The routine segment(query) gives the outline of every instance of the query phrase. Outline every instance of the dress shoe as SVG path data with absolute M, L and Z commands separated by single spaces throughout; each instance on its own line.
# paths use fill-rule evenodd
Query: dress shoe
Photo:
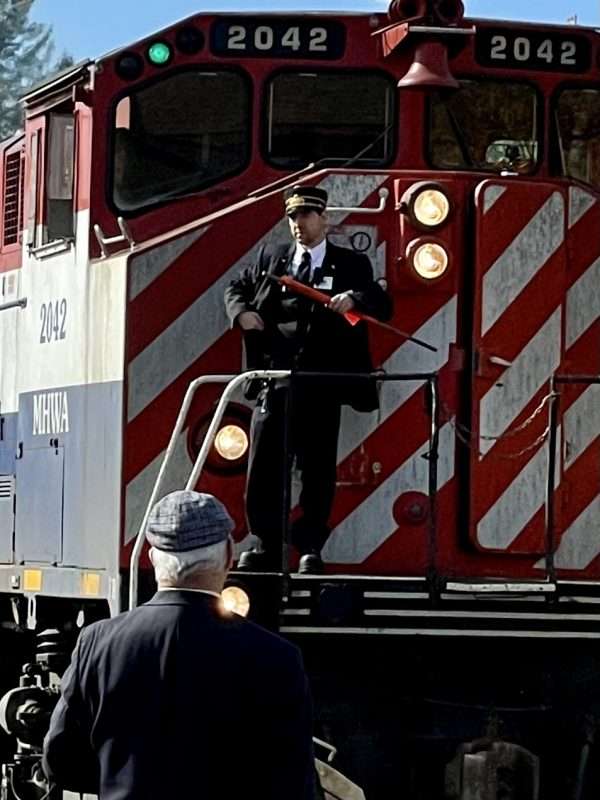
M 276 571 L 276 565 L 275 560 L 270 553 L 268 553 L 261 549 L 254 548 L 241 553 L 237 565 L 237 570 L 251 572 L 267 572 Z
M 324 565 L 319 552 L 315 550 L 306 553 L 302 555 L 299 562 L 298 573 L 301 574 L 314 574 L 319 575 L 324 573 Z

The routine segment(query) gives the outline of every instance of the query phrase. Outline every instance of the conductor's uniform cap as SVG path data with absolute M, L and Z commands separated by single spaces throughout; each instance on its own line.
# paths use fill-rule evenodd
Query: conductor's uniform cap
M 222 503 L 212 495 L 188 490 L 183 490 L 170 493 L 159 501 L 151 511 L 146 528 L 146 537 L 150 545 L 160 550 L 167 551 L 182 552 L 215 544 L 227 539 L 234 527 L 233 521 Z
M 288 190 L 285 194 L 285 210 L 287 215 L 290 216 L 299 211 L 315 211 L 321 215 L 326 209 L 328 197 L 326 190 L 315 186 L 297 185 Z

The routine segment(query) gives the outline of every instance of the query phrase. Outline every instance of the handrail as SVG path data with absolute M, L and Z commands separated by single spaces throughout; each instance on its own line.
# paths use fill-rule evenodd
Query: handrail
M 145 531 L 151 510 L 155 502 L 168 465 L 174 453 L 195 393 L 199 387 L 208 383 L 228 383 L 220 399 L 185 487 L 187 490 L 194 489 L 211 448 L 228 403 L 232 395 L 239 386 L 248 380 L 287 380 L 293 375 L 294 380 L 317 380 L 334 376 L 339 379 L 370 379 L 382 382 L 395 381 L 423 381 L 429 387 L 431 406 L 431 422 L 429 439 L 428 464 L 428 491 L 430 506 L 430 562 L 429 566 L 430 590 L 436 593 L 435 578 L 435 503 L 437 492 L 437 467 L 439 443 L 439 393 L 437 373 L 385 373 L 293 372 L 289 370 L 253 370 L 238 374 L 207 375 L 193 380 L 188 387 L 155 481 L 136 537 L 130 560 L 129 591 L 129 610 L 137 605 L 139 563 L 145 539 Z
M 105 253 L 105 245 L 114 243 L 128 241 L 131 252 L 139 252 L 144 249 L 149 249 L 160 243 L 166 242 L 198 229 L 237 212 L 294 186 L 297 180 L 289 180 L 305 172 L 303 171 L 286 176 L 279 181 L 274 182 L 274 186 L 285 180 L 286 182 L 277 188 L 271 188 L 271 184 L 260 187 L 242 198 L 223 208 L 211 212 L 188 223 L 183 224 L 167 233 L 139 242 L 135 242 L 132 237 L 128 238 L 124 233 L 120 223 L 122 235 L 115 237 L 105 238 L 102 229 L 96 223 L 93 227 L 95 234 L 102 251 L 103 257 L 107 257 Z M 356 171 L 340 168 L 324 168 L 317 169 L 313 172 L 306 172 L 302 178 L 302 182 L 319 178 L 325 175 L 349 174 Z M 372 209 L 335 207 L 328 207 L 329 211 L 339 212 L 376 214 L 381 212 L 385 207 L 386 203 L 381 200 L 378 207 Z
M 133 609 L 137 604 L 139 562 L 143 548 L 146 525 L 168 465 L 176 449 L 177 441 L 182 430 L 195 393 L 200 386 L 209 383 L 229 383 L 224 392 L 195 463 L 190 477 L 185 488 L 195 485 L 197 478 L 191 483 L 192 477 L 200 471 L 206 459 L 228 400 L 234 390 L 244 381 L 254 379 L 287 378 L 291 371 L 273 370 L 255 370 L 236 375 L 227 374 L 203 376 L 192 381 L 188 387 L 153 487 L 137 534 L 130 561 L 129 592 L 129 609 Z M 198 462 L 200 467 L 196 469 Z
M 105 237 L 102 229 L 99 224 L 94 224 L 93 229 L 102 253 L 102 258 L 107 258 L 109 254 L 107 245 L 125 242 L 128 242 L 130 251 L 135 247 L 135 242 L 127 224 L 123 217 L 119 216 L 116 221 L 122 234 L 111 237 Z
M 19 308 L 24 309 L 27 305 L 27 298 L 21 298 L 14 301 L 11 301 L 0 305 L 0 311 L 8 310 L 14 308 Z
M 329 212 L 344 212 L 356 214 L 364 214 L 371 215 L 381 213 L 386 207 L 389 191 L 387 188 L 383 187 L 378 190 L 379 199 L 380 198 L 378 206 L 372 208 L 358 207 L 338 207 L 328 206 L 326 210 Z

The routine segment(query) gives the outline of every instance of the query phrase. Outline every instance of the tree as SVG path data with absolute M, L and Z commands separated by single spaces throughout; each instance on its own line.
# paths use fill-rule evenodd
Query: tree
M 35 0 L 0 0 L 0 142 L 22 127 L 22 110 L 18 99 L 31 87 L 59 67 L 63 68 L 72 64 L 72 59 L 64 53 L 57 65 L 52 65 L 52 57 L 54 49 L 51 27 L 28 19 Z

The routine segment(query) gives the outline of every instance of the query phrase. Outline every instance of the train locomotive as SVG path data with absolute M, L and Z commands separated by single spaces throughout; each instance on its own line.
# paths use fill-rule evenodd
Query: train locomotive
M 221 397 L 242 369 L 240 335 L 227 324 L 222 299 L 225 286 L 266 242 L 287 241 L 281 196 L 288 186 L 309 181 L 328 190 L 332 239 L 367 255 L 394 300 L 393 329 L 370 329 L 380 403 L 376 413 L 343 410 L 331 535 L 323 551 L 326 575 L 297 575 L 294 552 L 285 547 L 281 570 L 260 576 L 233 572 L 228 587 L 244 594 L 251 615 L 300 644 L 314 685 L 317 736 L 336 745 L 340 770 L 370 798 L 406 797 L 412 800 L 588 800 L 600 791 L 596 740 L 600 687 L 600 35 L 592 28 L 465 18 L 461 1 L 394 0 L 384 13 L 199 13 L 145 39 L 57 74 L 24 96 L 25 129 L 0 145 L 0 648 L 0 719 L 13 736 L 0 738 L 1 797 L 42 798 L 50 792 L 39 769 L 39 747 L 62 672 L 80 627 L 142 601 L 152 589 L 149 566 L 136 546 L 150 499 L 187 483 L 219 496 L 233 513 L 239 550 L 251 546 L 243 500 L 251 409 L 240 387 Z M 289 503 L 294 514 L 297 480 L 291 469 Z

